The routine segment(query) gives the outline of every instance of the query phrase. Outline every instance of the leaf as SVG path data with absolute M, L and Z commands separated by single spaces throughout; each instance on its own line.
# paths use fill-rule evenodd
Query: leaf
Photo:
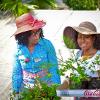
M 98 4 L 98 0 L 64 0 L 64 3 L 68 6 L 74 10 L 96 10 L 98 7 L 99 9 Z

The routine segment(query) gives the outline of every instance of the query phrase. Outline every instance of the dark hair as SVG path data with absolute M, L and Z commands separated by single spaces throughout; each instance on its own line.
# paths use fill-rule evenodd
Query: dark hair
M 32 31 L 31 30 L 29 31 L 23 32 L 19 34 L 15 35 L 15 39 L 17 40 L 19 45 L 24 45 L 28 46 L 28 38 L 32 35 Z M 40 37 L 41 38 L 43 38 L 44 37 L 43 32 L 43 30 L 42 29 L 38 29 L 41 30 Z
M 94 47 L 99 50 L 100 50 L 100 34 L 96 34 L 95 37 L 94 43 Z

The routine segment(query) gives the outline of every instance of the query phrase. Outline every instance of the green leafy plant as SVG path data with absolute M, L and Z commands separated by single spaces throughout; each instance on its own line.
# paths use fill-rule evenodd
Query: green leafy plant
M 38 85 L 36 84 L 33 89 L 31 88 L 32 89 L 27 89 L 23 92 L 21 94 L 22 97 L 21 100 L 61 100 L 59 99 L 61 98 L 57 97 L 56 92 L 57 85 L 54 85 L 54 84 L 50 86 L 49 86 L 45 83 L 41 83 L 40 81 L 40 85 Z
M 37 6 L 37 9 L 53 9 L 57 8 L 56 0 L 31 0 L 30 4 L 33 4 Z
M 88 57 L 85 57 L 81 59 L 76 58 L 74 52 L 72 52 L 72 56 L 65 61 L 62 60 L 64 59 L 59 59 L 59 63 L 61 67 L 60 68 L 60 73 L 63 77 L 65 74 L 65 72 L 70 71 L 70 76 L 69 77 L 70 83 L 69 88 L 72 89 L 80 89 L 83 81 L 88 80 L 91 78 L 85 73 L 86 68 L 83 66 L 85 66 L 94 73 L 95 71 L 95 66 L 96 64 L 99 65 L 100 68 L 100 55 L 97 55 L 95 59 L 90 65 L 91 66 L 88 66 L 86 65 L 89 63 L 87 61 Z M 100 72 L 98 72 L 98 76 L 100 73 Z
M 14 15 L 16 17 L 28 12 L 34 9 L 52 9 L 57 8 L 56 1 L 54 0 L 30 0 L 27 2 L 28 1 L 22 2 L 22 0 L 3 0 L 1 1 L 0 2 L 0 7 L 1 9 L 0 10 L 4 12 L 9 12 L 9 14 Z
M 13 98 L 18 98 L 18 100 L 60 100 L 60 96 L 59 98 L 56 94 L 56 90 L 59 85 L 60 84 L 49 84 L 49 85 L 45 82 L 41 80 L 42 73 L 40 77 L 39 73 L 38 72 L 38 75 L 35 76 L 34 81 L 34 86 L 33 87 L 29 86 L 25 86 L 28 88 L 24 88 L 22 92 L 20 92 L 17 96 L 15 92 L 11 93 L 10 98 L 10 100 L 16 100 Z M 54 65 L 56 64 L 46 63 L 47 62 L 41 64 L 41 69 L 45 70 L 47 73 L 45 77 L 49 78 L 53 75 L 49 72 L 48 73 L 48 69 L 53 65 Z M 29 62 L 29 58 L 27 58 L 24 60 L 28 63 Z
M 60 96 L 59 98 L 56 94 L 56 90 L 59 85 L 57 84 L 53 84 L 49 86 L 45 83 L 40 81 L 37 79 L 36 78 L 36 83 L 35 83 L 33 88 L 29 87 L 31 88 L 25 88 L 24 91 L 19 94 L 20 95 L 18 100 L 60 100 Z M 10 100 L 14 100 L 14 97 L 17 95 L 14 93 L 12 93 L 10 97 Z
M 71 72 L 69 77 L 70 81 L 70 89 L 73 89 L 80 88 L 82 81 L 83 80 L 84 80 L 88 79 L 88 75 L 85 74 L 85 68 L 79 64 L 83 63 L 87 63 L 82 61 L 81 61 L 75 58 L 76 57 L 72 57 L 70 58 L 69 58 L 65 61 L 64 61 L 60 59 L 60 64 L 61 68 L 60 69 L 60 73 L 61 75 L 65 75 L 66 70 L 67 71 L 70 71 Z
M 4 11 L 9 12 L 16 17 L 17 16 L 19 16 L 25 13 L 30 11 L 30 9 L 24 4 L 23 4 L 21 0 L 13 0 L 15 1 L 9 0 L 3 0 L 1 4 L 0 5 L 1 11 L 2 11 L 6 12 Z
M 66 5 L 67 5 L 74 10 L 96 10 L 98 7 L 98 0 L 63 0 Z

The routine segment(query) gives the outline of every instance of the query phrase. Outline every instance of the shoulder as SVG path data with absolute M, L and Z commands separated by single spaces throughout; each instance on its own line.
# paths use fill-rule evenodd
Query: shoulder
M 51 41 L 47 39 L 43 38 L 42 37 L 40 41 L 43 42 L 47 43 L 51 43 Z
M 82 53 L 82 50 L 77 50 L 76 55 L 77 58 L 81 57 Z
M 15 51 L 15 55 L 17 56 L 21 54 L 22 54 L 22 50 L 23 50 L 25 46 L 23 45 L 18 45 L 18 43 Z
M 96 54 L 99 55 L 100 55 L 100 50 L 98 50 Z
M 50 40 L 43 38 L 41 38 L 39 42 L 41 45 L 46 46 L 52 46 L 52 44 Z
M 43 38 L 41 40 L 40 46 L 41 44 L 42 48 L 44 48 L 46 51 L 51 52 L 51 51 L 54 52 L 55 50 L 55 49 L 51 41 L 47 39 Z

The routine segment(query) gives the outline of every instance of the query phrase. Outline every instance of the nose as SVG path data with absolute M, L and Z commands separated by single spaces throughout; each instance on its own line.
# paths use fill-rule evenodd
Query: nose
M 85 42 L 85 37 L 83 35 L 81 38 L 82 43 L 83 42 Z
M 36 39 L 40 38 L 39 37 L 39 34 L 35 34 L 34 37 Z

